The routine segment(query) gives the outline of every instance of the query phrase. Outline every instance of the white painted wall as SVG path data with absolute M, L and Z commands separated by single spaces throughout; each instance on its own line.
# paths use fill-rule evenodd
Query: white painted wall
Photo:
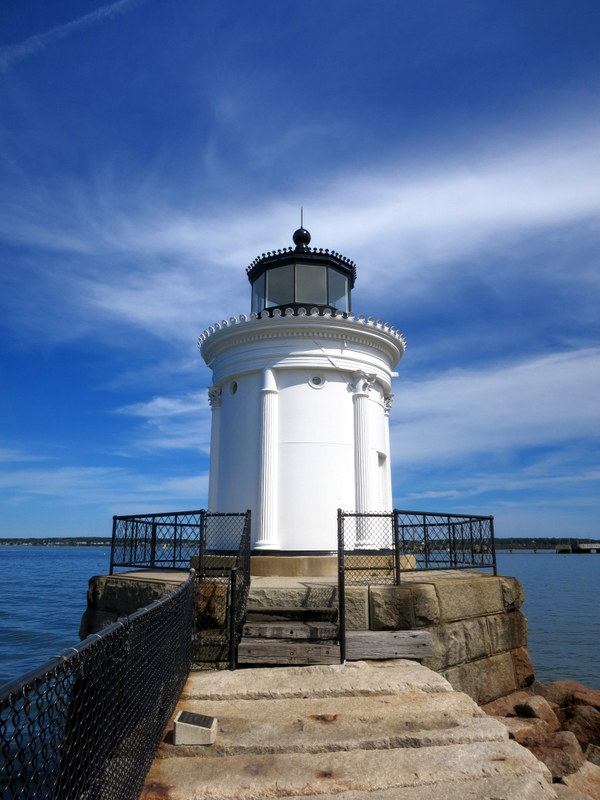
M 337 543 L 336 509 L 368 511 L 391 510 L 391 481 L 387 405 L 390 401 L 392 370 L 404 352 L 405 341 L 393 328 L 340 317 L 287 316 L 234 320 L 205 332 L 198 342 L 203 356 L 213 371 L 212 405 L 213 417 L 209 503 L 210 511 L 253 511 L 253 548 L 268 550 L 299 551 L 336 551 Z

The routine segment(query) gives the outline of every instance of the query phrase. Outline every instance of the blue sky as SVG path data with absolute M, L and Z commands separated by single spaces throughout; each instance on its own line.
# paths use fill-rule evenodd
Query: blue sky
M 335 249 L 358 263 L 353 309 L 398 325 L 408 339 L 391 417 L 395 504 L 398 508 L 495 514 L 497 534 L 599 537 L 600 335 L 599 325 L 600 163 L 600 3 L 581 0 L 273 0 L 202 2 L 198 0 L 27 0 L 4 0 L 0 7 L 0 360 L 1 373 L 0 536 L 110 535 L 112 514 L 200 508 L 206 501 L 210 414 L 205 394 L 211 378 L 196 348 L 196 338 L 212 322 L 249 310 L 250 294 L 244 268 L 261 252 L 290 244 L 302 204 L 314 245 Z

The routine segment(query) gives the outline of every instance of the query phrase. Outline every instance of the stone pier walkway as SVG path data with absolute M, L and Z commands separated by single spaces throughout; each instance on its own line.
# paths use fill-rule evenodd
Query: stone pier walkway
M 213 746 L 173 746 L 169 732 L 152 766 L 142 793 L 143 800 L 257 800 L 261 798 L 297 798 L 318 797 L 322 800 L 532 800 L 556 800 L 557 796 L 548 769 L 524 748 L 509 739 L 505 726 L 484 714 L 468 696 L 454 691 L 443 677 L 411 660 L 395 660 L 379 662 L 356 662 L 345 665 L 271 668 L 192 673 L 177 708 L 219 718 L 219 734 Z

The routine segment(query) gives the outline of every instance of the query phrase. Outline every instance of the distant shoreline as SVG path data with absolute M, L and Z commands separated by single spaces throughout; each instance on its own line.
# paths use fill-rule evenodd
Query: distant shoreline
M 495 550 L 500 551 L 516 552 L 533 550 L 542 551 L 554 551 L 558 545 L 582 543 L 597 543 L 600 547 L 600 541 L 582 537 L 540 538 L 525 537 L 521 538 L 509 537 L 496 537 L 495 542 Z M 38 538 L 30 537 L 0 538 L 0 546 L 35 546 L 58 547 L 68 546 L 87 547 L 93 546 L 102 547 L 110 547 L 112 543 L 112 537 L 48 537 Z
M 50 547 L 79 546 L 84 547 L 88 546 L 110 547 L 112 543 L 112 537 L 67 537 L 51 538 L 45 537 L 43 538 L 0 538 L 0 546 L 41 546 Z

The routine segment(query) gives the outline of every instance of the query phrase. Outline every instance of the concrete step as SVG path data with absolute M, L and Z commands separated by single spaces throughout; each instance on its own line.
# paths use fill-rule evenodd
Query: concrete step
M 247 608 L 246 617 L 246 622 L 275 622 L 293 620 L 304 622 L 317 621 L 326 621 L 333 622 L 337 621 L 338 615 L 338 611 L 337 607 L 324 606 L 306 607 L 301 607 L 301 603 L 297 606 L 278 607 L 260 606 L 254 606 L 250 603 Z
M 259 608 L 286 609 L 328 609 L 337 611 L 338 605 L 338 596 L 337 581 L 333 583 L 326 580 L 320 581 L 304 581 L 300 580 L 292 581 L 288 578 L 253 578 L 251 582 L 248 598 L 248 606 L 255 610 Z
M 144 800 L 149 800 L 154 785 L 170 800 L 206 800 L 210 798 L 233 800 L 330 794 L 335 796 L 342 792 L 383 792 L 382 797 L 391 798 L 390 790 L 410 790 L 412 794 L 404 796 L 414 798 L 415 787 L 430 791 L 429 797 L 438 800 L 444 796 L 437 787 L 447 785 L 462 792 L 453 796 L 464 798 L 465 787 L 471 782 L 494 780 L 498 786 L 505 779 L 540 777 L 540 793 L 529 797 L 539 800 L 553 796 L 542 794 L 544 780 L 548 777 L 546 767 L 524 748 L 511 740 L 416 748 L 399 748 L 388 750 L 356 750 L 319 753 L 296 753 L 228 756 L 220 758 L 188 758 L 183 767 L 181 758 L 164 758 L 155 760 L 147 779 Z M 522 800 L 523 794 L 519 789 L 512 798 Z
M 307 622 L 285 621 L 251 622 L 247 620 L 243 628 L 243 636 L 250 638 L 300 639 L 308 640 L 337 639 L 338 633 L 338 626 L 330 622 L 317 621 Z
M 195 673 L 190 676 L 183 691 L 182 700 L 203 699 L 272 699 L 318 697 L 349 697 L 373 695 L 395 695 L 414 687 L 428 693 L 452 692 L 451 686 L 442 676 L 411 660 L 396 660 L 369 663 L 362 661 L 324 666 L 296 666 L 273 669 L 241 669 L 227 673 L 226 677 L 220 672 Z
M 218 719 L 219 731 L 216 742 L 210 747 L 184 747 L 165 744 L 163 755 L 208 758 L 230 755 L 305 752 L 311 753 L 361 749 L 365 750 L 419 747 L 488 741 L 504 741 L 509 737 L 504 725 L 485 714 L 466 696 L 454 692 L 431 694 L 412 688 L 399 696 L 381 695 L 358 696 L 350 703 L 340 697 L 272 700 L 187 700 L 181 705 L 184 710 Z
M 467 782 L 439 783 L 403 788 L 387 788 L 375 791 L 351 791 L 332 794 L 318 794 L 319 800 L 556 800 L 557 796 L 552 786 L 538 775 L 504 776 L 471 780 Z M 287 796 L 286 800 L 306 800 L 306 795 Z
M 394 660 L 386 662 L 357 662 L 341 665 L 252 669 L 191 675 L 177 709 L 218 718 L 220 731 L 213 746 L 173 746 L 166 737 L 147 777 L 140 800 L 251 800 L 316 797 L 326 800 L 555 800 L 549 770 L 526 749 L 510 739 L 502 723 L 486 716 L 467 695 L 453 691 L 444 678 L 413 661 Z

